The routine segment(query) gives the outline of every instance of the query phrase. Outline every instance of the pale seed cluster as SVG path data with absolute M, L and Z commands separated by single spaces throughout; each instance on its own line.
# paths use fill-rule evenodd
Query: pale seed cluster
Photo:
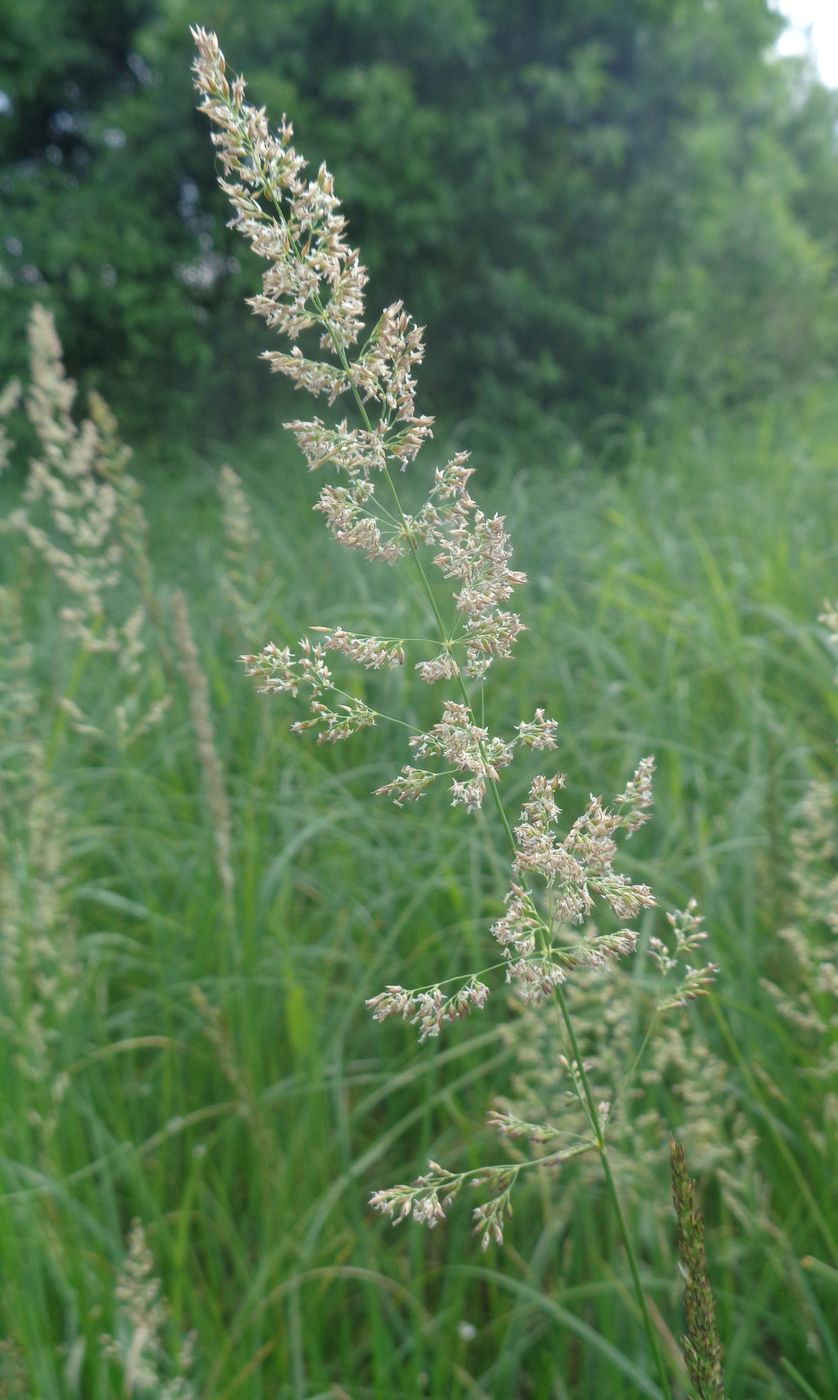
M 443 1026 L 486 1004 L 489 974 L 501 970 L 527 1003 L 556 994 L 572 971 L 584 967 L 594 979 L 635 949 L 639 935 L 630 928 L 600 931 L 589 923 L 597 905 L 614 921 L 633 921 L 655 903 L 651 891 L 616 869 L 617 838 L 630 836 L 649 818 L 653 761 L 646 758 L 611 807 L 592 796 L 583 814 L 561 835 L 556 795 L 562 775 L 536 776 L 513 834 L 504 814 L 498 786 L 517 750 L 555 751 L 557 724 L 540 708 L 505 738 L 478 718 L 471 687 L 484 680 L 493 662 L 509 658 L 524 625 L 508 601 L 526 576 L 511 566 L 511 546 L 503 516 L 486 514 L 469 493 L 473 469 L 462 451 L 436 470 L 423 504 L 412 514 L 403 509 L 395 482 L 431 434 L 432 420 L 416 410 L 416 371 L 424 355 L 422 332 L 399 302 L 389 306 L 364 338 L 365 270 L 346 240 L 346 223 L 325 165 L 309 180 L 285 116 L 276 131 L 246 100 L 243 79 L 229 80 L 216 36 L 196 28 L 196 81 L 223 169 L 221 184 L 234 207 L 234 224 L 268 265 L 252 308 L 291 343 L 265 355 L 273 369 L 329 404 L 353 399 L 357 420 L 296 419 L 289 424 L 311 472 L 331 471 L 316 504 L 334 540 L 372 559 L 414 568 L 439 637 L 427 656 L 412 657 L 414 641 L 318 627 L 293 650 L 271 643 L 242 661 L 262 692 L 306 697 L 310 714 L 291 728 L 316 731 L 318 742 L 346 739 L 386 717 L 337 682 L 326 658 L 335 655 L 370 670 L 413 664 L 423 682 L 450 686 L 439 721 L 410 738 L 411 762 L 376 791 L 401 807 L 424 796 L 439 775 L 448 777 L 451 804 L 478 813 L 490 793 L 513 844 L 513 876 L 502 915 L 491 925 L 501 956 L 495 967 L 452 979 L 451 983 L 411 989 L 393 983 L 367 1003 L 376 1021 L 398 1017 L 418 1029 L 420 1041 L 438 1036 Z M 372 1205 L 397 1220 L 411 1216 L 434 1227 L 466 1179 L 431 1162 L 429 1172 L 411 1185 L 374 1193 Z M 474 1214 L 482 1245 L 500 1240 L 518 1165 L 490 1168 L 477 1178 L 490 1193 Z M 611 1102 L 604 1094 L 592 1111 L 584 1063 L 565 1061 L 565 1073 L 588 1128 L 567 1156 L 601 1142 Z M 703 937 L 692 911 L 673 927 L 677 949 L 655 946 L 662 973 L 682 964 Z M 675 1005 L 702 991 L 712 971 L 686 968 Z M 451 604 L 442 611 L 429 575 L 434 568 L 452 587 Z M 532 1125 L 533 1114 L 517 1119 L 511 1111 L 507 1122 Z
M 411 737 L 409 742 L 417 758 L 439 758 L 456 770 L 470 775 L 465 781 L 456 778 L 451 784 L 452 806 L 462 805 L 471 812 L 481 807 L 488 782 L 498 783 L 500 771 L 513 760 L 513 744 L 491 736 L 486 728 L 475 723 L 469 706 L 450 699 L 444 705 L 442 719 L 426 733 Z
M 223 465 L 219 473 L 218 487 L 222 510 L 222 519 L 225 542 L 224 565 L 221 583 L 230 610 L 243 635 L 251 635 L 258 615 L 260 598 L 259 571 L 253 561 L 258 558 L 260 539 L 259 532 L 254 523 L 250 504 L 240 476 L 228 465 Z
M 366 1004 L 375 1021 L 381 1022 L 396 1015 L 419 1029 L 419 1042 L 438 1036 L 445 1022 L 451 1022 L 464 1018 L 472 1009 L 483 1010 L 489 995 L 489 988 L 477 977 L 470 977 L 455 993 L 446 997 L 438 985 L 428 990 L 408 991 L 398 985 L 389 985 L 383 992 L 368 1000 Z
M 232 822 L 223 773 L 217 750 L 208 679 L 202 665 L 190 621 L 185 596 L 177 589 L 172 598 L 172 605 L 177 663 L 186 684 L 193 729 L 196 741 L 214 839 L 216 867 L 228 914 L 231 915 L 234 896 L 234 881 L 232 851 Z
M 19 380 L 11 380 L 0 393 L 0 473 L 8 466 L 12 451 L 12 439 L 6 427 L 6 421 L 17 409 L 22 393 L 22 388 Z
M 697 905 L 694 899 L 689 902 L 686 910 L 668 913 L 667 918 L 674 937 L 674 945 L 671 949 L 664 941 L 653 935 L 649 941 L 649 951 L 663 978 L 674 972 L 678 975 L 678 980 L 659 1003 L 659 1011 L 665 1011 L 686 1005 L 690 1001 L 709 992 L 719 968 L 711 963 L 698 967 L 691 966 L 690 958 L 700 950 L 707 937 L 702 918 L 697 912 Z
M 77 390 L 64 371 L 61 348 L 51 314 L 36 304 L 29 322 L 30 381 L 26 394 L 26 408 L 38 440 L 38 453 L 30 462 L 23 504 L 10 515 L 7 526 L 20 533 L 53 575 L 65 601 L 58 611 L 66 634 L 87 654 L 111 657 L 122 685 L 113 709 L 114 739 L 123 746 L 135 740 L 160 721 L 170 701 L 165 693 L 153 694 L 146 662 L 152 589 L 146 542 L 147 528 L 138 486 L 127 470 L 130 453 L 119 439 L 116 422 L 99 394 L 89 396 L 90 417 L 77 426 L 73 414 Z M 67 695 L 60 701 L 75 730 L 93 737 L 105 737 L 87 719 L 75 696 Z M 134 575 L 134 599 L 127 608 L 116 599 L 115 589 L 125 581 L 126 568 Z M 16 400 L 6 392 L 0 411 Z
M 616 835 L 621 829 L 630 835 L 647 819 L 650 802 L 649 781 L 654 761 L 646 758 L 640 766 L 629 790 L 617 799 L 614 808 L 606 808 L 599 797 L 591 797 L 583 815 L 576 820 L 565 837 L 559 840 L 555 830 L 561 811 L 555 801 L 555 791 L 565 783 L 563 775 L 534 778 L 516 830 L 515 870 L 520 874 L 537 874 L 552 892 L 554 922 L 579 923 L 592 912 L 597 897 L 606 901 L 618 918 L 632 918 L 655 902 L 648 886 L 631 884 L 627 877 L 616 872 L 613 865 L 617 852 Z
M 426 1174 L 420 1176 L 410 1185 L 401 1185 L 374 1193 L 370 1200 L 373 1208 L 390 1217 L 395 1225 L 410 1217 L 432 1229 L 444 1220 L 448 1209 L 466 1183 L 475 1188 L 485 1187 L 490 1194 L 488 1199 L 473 1210 L 474 1229 L 484 1253 L 492 1241 L 502 1245 L 504 1220 L 512 1214 L 511 1195 L 518 1176 L 518 1168 L 514 1165 L 484 1168 L 477 1172 L 453 1173 L 431 1159 Z
M 11 520 L 47 564 L 71 600 L 60 611 L 68 632 L 91 651 L 120 652 L 120 638 L 106 620 L 104 594 L 118 583 L 122 552 L 116 534 L 117 496 L 114 486 L 97 470 L 100 448 L 99 435 L 91 419 L 77 427 L 72 417 L 76 386 L 64 374 L 60 345 L 50 313 L 36 305 L 29 322 L 29 337 L 31 382 L 27 396 L 27 412 L 39 439 L 40 454 L 31 461 L 25 496 L 27 508 L 16 511 Z M 45 505 L 46 525 L 38 524 L 39 504 Z M 134 647 L 128 644 L 133 661 Z
M 657 959 L 649 957 L 640 967 L 617 960 L 591 969 L 574 983 L 576 1022 L 582 1054 L 617 1179 L 635 1203 L 639 1229 L 668 1229 L 670 1207 L 661 1192 L 661 1137 L 674 1122 L 697 1170 L 712 1174 L 733 1214 L 761 1229 L 765 1206 L 759 1174 L 758 1142 L 740 1106 L 739 1088 L 730 1067 L 708 1049 L 703 1033 L 674 995 L 683 974 L 683 963 L 662 975 Z M 502 1032 L 515 1058 L 511 1093 L 496 1100 L 487 1120 L 514 1147 L 519 1147 L 521 1163 L 557 1164 L 557 1148 L 566 1155 L 568 1142 L 577 1144 L 578 1167 L 572 1176 L 560 1176 L 557 1190 L 546 1184 L 545 1214 L 552 1223 L 571 1220 L 580 1203 L 596 1186 L 600 1173 L 590 1122 L 579 1096 L 578 1072 L 572 1060 L 556 1054 L 553 1029 L 538 1008 L 519 1001 Z M 652 1027 L 634 1078 L 629 1073 L 637 1058 L 639 1027 Z M 670 952 L 674 951 L 674 935 L 669 935 Z
M 292 732 L 317 730 L 317 743 L 338 742 L 347 739 L 360 730 L 375 724 L 377 715 L 363 700 L 350 696 L 335 708 L 324 703 L 322 696 L 340 693 L 334 685 L 331 671 L 324 659 L 325 643 L 312 644 L 304 637 L 299 644 L 299 656 L 295 657 L 287 647 L 279 648 L 270 642 L 259 655 L 247 655 L 242 658 L 246 674 L 257 677 L 260 682 L 258 689 L 264 693 L 289 693 L 295 697 L 302 688 L 308 693 L 310 718 L 292 724 Z
M 782 964 L 775 975 L 761 981 L 797 1044 L 805 1049 L 805 1066 L 798 1071 L 802 1078 L 828 1088 L 817 1093 L 817 1115 L 806 1114 L 806 1130 L 824 1153 L 828 1154 L 838 1126 L 838 1095 L 834 1091 L 838 1069 L 838 830 L 838 783 L 825 775 L 812 781 L 805 792 L 792 833 L 792 873 L 793 891 L 792 922 L 779 930 Z M 831 645 L 838 649 L 838 603 L 827 604 L 819 619 L 829 631 Z
M 591 797 L 585 812 L 561 839 L 556 831 L 561 812 L 554 795 L 565 782 L 562 774 L 535 776 L 515 830 L 514 879 L 505 898 L 505 913 L 491 928 L 508 961 L 507 977 L 516 981 L 526 1001 L 546 996 L 565 981 L 569 971 L 582 965 L 602 966 L 634 951 L 638 935 L 629 929 L 570 942 L 560 933 L 564 927 L 582 923 L 592 915 L 597 899 L 605 902 L 619 919 L 631 919 L 656 902 L 648 886 L 633 884 L 614 868 L 619 830 L 630 836 L 647 819 L 651 800 L 652 759 L 644 759 L 625 791 L 616 800 L 613 808 L 607 808 L 599 797 Z M 545 735 L 546 722 L 540 711 L 528 740 L 536 747 L 554 747 L 552 729 Z M 544 912 L 539 908 L 529 884 L 531 877 L 538 877 L 545 889 Z
M 66 825 L 60 794 L 56 790 L 36 724 L 37 709 L 31 672 L 32 650 L 25 638 L 18 597 L 9 589 L 0 589 L 0 621 L 4 642 L 0 654 L 0 809 L 0 1030 L 16 1068 L 27 1084 L 27 1118 L 45 1139 L 52 1133 L 69 1082 L 62 1060 L 64 1024 L 76 1009 L 81 981 L 75 924 L 69 909 L 71 880 Z
M 797 1042 L 807 1047 L 804 1077 L 834 1087 L 838 1073 L 838 845 L 838 783 L 824 776 L 812 781 L 805 792 L 792 833 L 793 921 L 779 930 L 783 966 L 781 975 L 762 979 L 762 984 Z M 838 1094 L 830 1091 L 819 1100 L 820 1118 L 807 1124 L 813 1139 L 829 1152 L 828 1139 L 838 1126 Z M 838 648 L 838 605 L 827 606 L 820 619 L 830 631 L 832 645 Z
M 216 37 L 196 28 L 196 82 L 225 174 L 221 183 L 235 210 L 234 224 L 268 265 L 254 310 L 293 343 L 290 352 L 267 352 L 271 367 L 290 376 L 298 386 L 332 401 L 347 392 L 354 397 L 363 423 L 351 428 L 345 418 L 333 426 L 318 418 L 289 423 L 311 470 L 332 466 L 340 480 L 323 485 L 317 505 L 336 541 L 391 564 L 423 543 L 434 550 L 433 561 L 447 579 L 457 580 L 456 608 L 463 625 L 459 636 L 446 638 L 438 656 L 416 663 L 425 681 L 483 677 L 493 659 L 508 657 L 524 624 L 503 606 L 525 575 L 510 568 L 510 544 L 502 516 L 486 517 L 469 494 L 467 454 L 460 453 L 437 471 L 425 505 L 412 517 L 391 499 L 390 465 L 404 469 L 431 432 L 432 420 L 415 412 L 415 371 L 424 354 L 422 333 L 399 302 L 387 308 L 355 354 L 363 328 L 365 272 L 346 240 L 344 220 L 329 172 L 322 166 L 313 180 L 304 179 L 305 162 L 292 144 L 293 130 L 284 118 L 274 134 L 263 113 L 246 102 L 243 79 L 229 80 Z M 319 334 L 319 350 L 333 358 L 308 358 L 296 342 L 311 330 Z M 479 782 L 469 782 L 460 797 L 464 805 L 476 807 Z M 332 725 L 327 737 L 344 737 L 356 732 L 351 722 Z M 344 653 L 364 665 L 374 665 L 372 648 Z
M 154 1262 L 141 1222 L 133 1220 L 128 1239 L 128 1249 L 115 1285 L 116 1335 L 105 1334 L 101 1340 L 103 1355 L 118 1366 L 122 1380 L 122 1394 L 129 1396 L 152 1394 L 160 1400 L 191 1400 L 196 1392 L 188 1379 L 195 1340 L 190 1336 L 182 1341 L 175 1356 L 171 1356 L 166 1341 L 166 1332 L 170 1325 L 170 1311 L 159 1280 L 154 1274 Z
M 373 1193 L 371 1203 L 374 1208 L 389 1216 L 397 1224 L 410 1217 L 432 1229 L 445 1218 L 446 1209 L 460 1191 L 464 1177 L 450 1172 L 430 1159 L 427 1173 L 418 1177 L 412 1185 L 400 1185 Z
M 367 669 L 380 669 L 384 667 L 396 667 L 404 665 L 405 657 L 404 647 L 400 643 L 389 644 L 373 636 L 361 636 L 347 632 L 340 627 L 325 636 L 323 643 L 324 650 L 337 652 Z

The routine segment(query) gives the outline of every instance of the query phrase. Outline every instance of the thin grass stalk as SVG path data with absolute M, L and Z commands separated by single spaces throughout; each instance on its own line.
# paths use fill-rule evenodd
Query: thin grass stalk
M 694 1186 L 689 1176 L 683 1148 L 673 1137 L 670 1144 L 673 1201 L 678 1229 L 678 1257 L 685 1283 L 685 1307 L 687 1330 L 684 1340 L 684 1351 L 691 1380 L 697 1391 L 698 1400 L 725 1400 L 721 1347 L 715 1320 L 715 1302 L 706 1267 L 703 1219 L 695 1204 Z

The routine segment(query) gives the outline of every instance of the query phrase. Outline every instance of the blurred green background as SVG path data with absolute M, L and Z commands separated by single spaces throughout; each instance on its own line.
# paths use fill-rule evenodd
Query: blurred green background
M 557 719 L 570 820 L 593 792 L 619 792 L 641 754 L 658 756 L 656 816 L 627 852 L 625 869 L 653 886 L 664 909 L 698 898 L 721 972 L 714 995 L 675 1021 L 666 1053 L 614 1130 L 618 1172 L 676 1396 L 690 1394 L 678 1353 L 684 1287 L 674 1255 L 664 1126 L 683 1138 L 703 1209 L 730 1400 L 829 1400 L 838 1393 L 835 892 L 835 658 L 818 612 L 838 588 L 838 101 L 804 60 L 777 57 L 780 21 L 764 0 L 413 0 L 0 0 L 0 371 L 30 380 L 25 329 L 35 301 L 53 309 L 83 414 L 96 388 L 117 412 L 147 513 L 107 603 L 121 626 L 144 605 L 146 650 L 135 673 L 66 636 L 63 589 L 14 524 L 36 438 L 22 411 L 8 421 L 13 463 L 0 482 L 0 1396 L 28 1400 L 366 1400 L 370 1398 L 618 1400 L 660 1396 L 595 1162 L 539 1174 L 519 1191 L 504 1250 L 478 1254 L 465 1201 L 442 1230 L 392 1229 L 365 1205 L 371 1190 L 414 1177 L 429 1156 L 464 1169 L 516 1150 L 482 1125 L 497 1096 L 516 1097 L 533 1066 L 528 1027 L 500 987 L 483 1013 L 419 1049 L 409 1027 L 372 1025 L 363 1001 L 391 981 L 413 986 L 482 965 L 509 871 L 492 811 L 478 825 L 436 793 L 404 812 L 369 796 L 406 761 L 402 736 L 378 728 L 328 752 L 288 733 L 293 707 L 253 693 L 236 657 L 319 624 L 416 636 L 424 618 L 407 576 L 362 565 L 331 545 L 311 509 L 318 493 L 281 421 L 308 408 L 255 359 L 271 337 L 246 309 L 262 267 L 227 229 L 206 122 L 194 112 L 189 22 L 217 29 L 229 61 L 274 119 L 287 110 L 311 165 L 326 158 L 371 276 L 370 311 L 398 296 L 428 330 L 418 409 L 439 415 L 436 439 L 404 480 L 417 499 L 448 448 L 476 447 L 478 502 L 508 515 L 528 631 L 487 688 L 487 722 L 503 732 L 543 704 Z M 630 1059 L 644 1038 L 642 957 L 598 993 L 580 976 L 568 988 L 598 1073 L 612 1032 Z M 411 669 L 362 679 L 382 707 L 426 727 L 438 718 L 439 694 L 413 684 Z M 181 667 L 171 599 L 182 589 L 198 653 L 191 677 Z M 125 1290 L 131 1277 L 167 1306 L 149 1331 Z M 243 517 L 215 489 L 225 460 L 242 476 Z M 545 1099 L 564 1093 L 552 1040 L 540 1059 Z M 147 1275 L 126 1245 L 136 1217 L 152 1254 Z M 195 721 L 196 674 L 203 675 L 212 741 Z M 153 727 L 123 723 L 166 697 L 170 706 Z M 220 785 L 233 874 L 218 859 Z M 510 811 L 526 793 L 526 774 L 508 773 Z M 824 799 L 819 828 L 805 806 L 813 790 Z M 666 926 L 650 911 L 642 940 Z
M 0 190 L 2 194 L 0 363 L 20 368 L 26 310 L 35 297 L 54 307 L 72 371 L 105 391 L 130 432 L 235 435 L 271 420 L 279 391 L 252 370 L 263 336 L 240 310 L 258 269 L 225 228 L 228 212 L 215 184 L 205 121 L 193 111 L 189 22 L 220 30 L 234 66 L 246 73 L 259 103 L 292 114 L 300 144 L 313 164 L 328 159 L 381 304 L 400 296 L 429 332 L 425 395 L 436 412 L 554 438 L 624 415 L 655 414 L 676 400 L 737 400 L 829 372 L 835 363 L 838 178 L 834 137 L 838 103 L 801 60 L 778 59 L 772 48 L 783 23 L 764 0 L 719 4 L 685 0 L 520 0 L 282 0 L 205 0 L 3 0 L 0 27 Z

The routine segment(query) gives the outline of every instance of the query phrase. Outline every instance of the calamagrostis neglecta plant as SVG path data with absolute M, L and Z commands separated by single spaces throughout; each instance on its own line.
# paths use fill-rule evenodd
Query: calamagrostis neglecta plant
M 495 734 L 484 721 L 483 685 L 493 663 L 510 658 L 524 623 L 506 604 L 526 577 L 511 566 L 511 548 L 503 516 L 486 514 L 469 494 L 473 469 L 463 451 L 435 470 L 424 504 L 411 514 L 402 505 L 396 482 L 431 434 L 432 420 L 417 411 L 415 373 L 424 353 L 422 332 L 399 302 L 387 307 L 363 339 L 366 272 L 347 240 L 345 221 L 326 166 L 308 180 L 287 119 L 273 132 L 264 113 L 246 102 L 244 79 L 228 80 L 217 38 L 199 28 L 192 31 L 197 47 L 196 82 L 222 169 L 220 183 L 234 208 L 234 225 L 266 263 L 261 293 L 250 300 L 254 311 L 291 342 L 291 348 L 265 352 L 271 368 L 329 404 L 350 403 L 356 420 L 316 417 L 289 423 L 311 471 L 332 467 L 337 479 L 322 486 L 317 506 L 335 540 L 375 562 L 406 563 L 420 588 L 434 635 L 424 640 L 350 632 L 342 627 L 311 629 L 295 649 L 270 643 L 244 664 L 264 692 L 305 697 L 308 713 L 291 727 L 316 733 L 318 743 L 338 742 L 388 718 L 342 685 L 332 665 L 350 660 L 367 669 L 406 666 L 409 656 L 421 683 L 445 686 L 439 722 L 409 738 L 410 761 L 377 792 L 400 805 L 418 800 L 437 782 L 447 782 L 451 803 L 473 813 L 490 801 L 510 850 L 511 872 L 503 906 L 490 930 L 496 946 L 488 968 L 464 973 L 446 983 L 410 988 L 392 983 L 367 1003 L 376 1021 L 398 1016 L 416 1027 L 421 1041 L 439 1035 L 445 1024 L 483 1007 L 500 973 L 526 1004 L 552 1003 L 563 1035 L 569 1082 L 586 1126 L 583 1140 L 535 1161 L 517 1160 L 459 1174 L 434 1163 L 414 1183 L 375 1192 L 371 1204 L 397 1221 L 410 1216 L 434 1227 L 465 1185 L 483 1186 L 486 1198 L 473 1211 L 482 1245 L 501 1240 L 514 1184 L 526 1166 L 553 1167 L 586 1150 L 598 1154 L 629 1262 L 632 1280 L 664 1394 L 671 1394 L 610 1162 L 607 1138 L 608 1107 L 599 1102 L 589 1076 L 565 989 L 568 980 L 617 963 L 637 948 L 636 918 L 654 904 L 653 892 L 615 869 L 618 838 L 631 836 L 650 816 L 653 761 L 647 757 L 611 805 L 592 796 L 584 812 L 563 829 L 557 798 L 565 778 L 554 770 L 534 777 L 518 821 L 509 820 L 501 794 L 502 773 L 522 750 L 549 753 L 557 748 L 557 722 L 539 708 L 508 735 Z M 676 1005 L 703 992 L 714 970 L 692 966 L 704 936 L 692 909 L 674 919 L 670 941 L 651 944 L 654 962 L 668 978 L 680 966 L 683 973 L 659 1000 Z M 432 566 L 453 586 L 453 621 L 447 622 L 428 574 Z
M 169 704 L 165 694 L 149 695 L 148 620 L 155 607 L 146 542 L 146 524 L 138 486 L 127 470 L 130 454 L 119 438 L 115 420 L 100 395 L 89 396 L 90 416 L 78 426 L 73 416 L 77 388 L 64 371 L 61 347 L 50 312 L 36 304 L 29 322 L 30 381 L 26 393 L 26 408 L 38 440 L 38 452 L 30 462 L 23 502 L 11 515 L 6 525 L 19 532 L 51 571 L 65 598 L 59 614 L 66 635 L 79 646 L 78 656 L 62 706 L 77 731 L 101 738 L 101 729 L 79 707 L 76 697 L 87 657 L 103 653 L 113 660 L 121 683 L 121 694 L 112 711 L 113 738 L 125 746 L 158 722 Z M 0 401 L 0 419 L 16 402 L 17 390 L 11 385 Z M 125 603 L 126 563 L 132 576 L 131 600 Z M 0 466 L 8 452 L 8 438 L 0 438 Z
M 0 626 L 4 642 L 0 652 L 0 950 L 0 1032 L 5 1050 L 26 1087 L 26 1118 L 45 1141 L 51 1135 L 68 1083 L 62 1060 L 64 1046 L 63 1027 L 76 1002 L 81 982 L 74 921 L 68 909 L 67 845 L 62 796 L 52 778 L 43 743 L 37 729 L 36 705 L 31 674 L 32 650 L 25 638 L 18 597 L 10 588 L 0 589 Z
M 80 1008 L 84 982 L 70 907 L 72 886 L 65 818 L 66 795 L 57 776 L 57 755 L 68 725 L 96 742 L 106 737 L 124 746 L 159 720 L 169 701 L 156 682 L 147 647 L 147 599 L 153 594 L 138 487 L 127 471 L 129 453 L 119 439 L 115 421 L 101 398 L 91 394 L 89 418 L 77 425 L 73 413 L 77 391 L 64 372 L 61 348 L 50 313 L 36 305 L 29 324 L 30 378 L 23 398 L 38 441 L 21 503 L 0 526 L 6 535 L 18 534 L 51 574 L 63 601 L 59 615 L 72 652 L 59 710 L 46 734 L 39 725 L 29 646 L 24 639 L 23 589 L 0 589 L 0 753 L 0 1030 L 5 1048 L 27 1088 L 26 1117 L 47 1142 L 69 1083 L 64 1063 L 67 1019 Z M 106 672 L 118 681 L 109 701 L 93 719 L 76 701 L 88 667 L 103 657 Z M 0 396 L 0 420 L 5 421 L 22 395 L 14 384 Z M 0 431 L 0 467 L 7 463 L 12 437 Z M 57 675 L 63 655 L 52 663 Z

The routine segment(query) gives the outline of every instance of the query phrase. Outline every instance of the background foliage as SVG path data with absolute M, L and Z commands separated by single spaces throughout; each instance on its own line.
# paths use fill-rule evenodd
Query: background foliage
M 327 752 L 290 733 L 282 698 L 256 697 L 233 657 L 269 637 L 294 639 L 311 620 L 410 631 L 423 615 L 401 570 L 376 576 L 325 543 L 310 510 L 317 491 L 290 441 L 269 441 L 243 468 L 257 528 L 246 549 L 247 574 L 231 574 L 212 475 L 192 459 L 152 478 L 146 496 L 159 634 L 133 682 L 106 656 L 80 654 L 59 627 L 62 597 L 37 559 L 10 546 L 0 553 L 0 584 L 19 585 L 35 701 L 17 721 L 0 706 L 0 857 L 0 1005 L 0 1271 L 0 1387 L 13 1400 L 113 1400 L 125 1383 L 100 1338 L 139 1335 L 117 1290 L 131 1219 L 141 1218 L 170 1310 L 161 1341 L 145 1338 L 158 1380 L 131 1393 L 160 1400 L 185 1336 L 197 1332 L 187 1400 L 309 1400 L 330 1397 L 656 1397 L 638 1321 L 628 1301 L 626 1266 L 597 1172 L 583 1160 L 519 1188 L 504 1250 L 479 1254 L 465 1199 L 440 1230 L 391 1226 L 366 1210 L 368 1191 L 419 1172 L 430 1155 L 454 1168 L 498 1159 L 497 1136 L 480 1124 L 497 1095 L 514 1094 L 521 1069 L 501 988 L 481 1013 L 419 1049 L 411 1027 L 372 1024 L 363 1000 L 387 982 L 437 979 L 479 965 L 507 872 L 500 845 L 438 794 L 403 812 L 369 795 L 404 762 L 404 738 L 383 726 Z M 517 556 L 530 573 L 519 659 L 498 669 L 491 702 L 505 729 L 543 702 L 557 714 L 568 811 L 620 785 L 640 753 L 657 753 L 654 821 L 631 844 L 629 871 L 651 883 L 665 908 L 698 896 L 721 971 L 713 998 L 684 1012 L 685 1058 L 623 1110 L 637 1131 L 652 1106 L 684 1141 L 700 1189 L 730 1400 L 792 1400 L 835 1393 L 835 1109 L 824 1076 L 835 1031 L 819 1036 L 805 997 L 828 1019 L 836 1004 L 827 979 L 834 938 L 811 897 L 798 907 L 793 836 L 810 783 L 833 772 L 838 690 L 817 602 L 835 583 L 835 396 L 819 388 L 789 413 L 781 403 L 745 419 L 677 430 L 661 446 L 634 435 L 621 473 L 574 469 L 568 458 L 504 475 L 480 499 L 508 510 Z M 676 1354 L 683 1284 L 674 1262 L 665 1140 L 619 1160 L 644 1274 L 669 1356 Z M 233 900 L 225 899 L 192 704 L 195 683 L 173 664 L 172 588 L 184 588 L 206 677 L 231 820 Z M 112 733 L 127 684 L 172 698 L 163 720 L 127 745 Z M 389 710 L 429 724 L 436 697 L 397 671 L 380 678 Z M 799 948 L 828 962 L 801 972 L 781 931 L 795 925 Z M 0 519 L 8 519 L 20 496 L 10 474 L 0 478 Z M 0 681 L 12 681 L 18 645 L 7 623 Z M 21 741 L 21 725 L 40 737 L 44 760 L 36 768 Z M 72 695 L 86 724 L 70 723 L 55 699 Z M 779 984 L 792 1021 L 780 1016 L 763 980 Z M 828 848 L 802 835 L 834 882 Z M 74 991 L 68 1008 L 58 1004 L 56 968 Z M 575 1003 L 587 993 L 581 976 L 568 984 Z M 542 1062 L 548 1092 L 556 1045 Z M 129 580 L 116 600 L 131 612 Z
M 742 398 L 819 371 L 835 361 L 838 176 L 834 137 L 838 104 L 800 63 L 767 57 L 780 22 L 763 0 L 701 5 L 692 0 L 531 0 L 511 6 L 499 0 L 294 0 L 206 1 L 199 17 L 191 0 L 5 1 L 0 36 L 2 238 L 0 272 L 7 312 L 0 328 L 1 359 L 19 368 L 25 311 L 34 297 L 54 306 L 71 367 L 106 390 L 135 433 L 202 425 L 217 433 L 266 419 L 279 391 L 251 372 L 260 333 L 239 310 L 256 272 L 232 244 L 189 80 L 189 21 L 223 30 L 230 60 L 248 74 L 256 101 L 293 114 L 302 145 L 314 161 L 327 154 L 382 302 L 401 296 L 429 333 L 428 391 L 437 411 L 531 428 L 533 407 L 550 436 L 561 423 L 574 430 L 615 413 L 633 416 L 684 396 Z

